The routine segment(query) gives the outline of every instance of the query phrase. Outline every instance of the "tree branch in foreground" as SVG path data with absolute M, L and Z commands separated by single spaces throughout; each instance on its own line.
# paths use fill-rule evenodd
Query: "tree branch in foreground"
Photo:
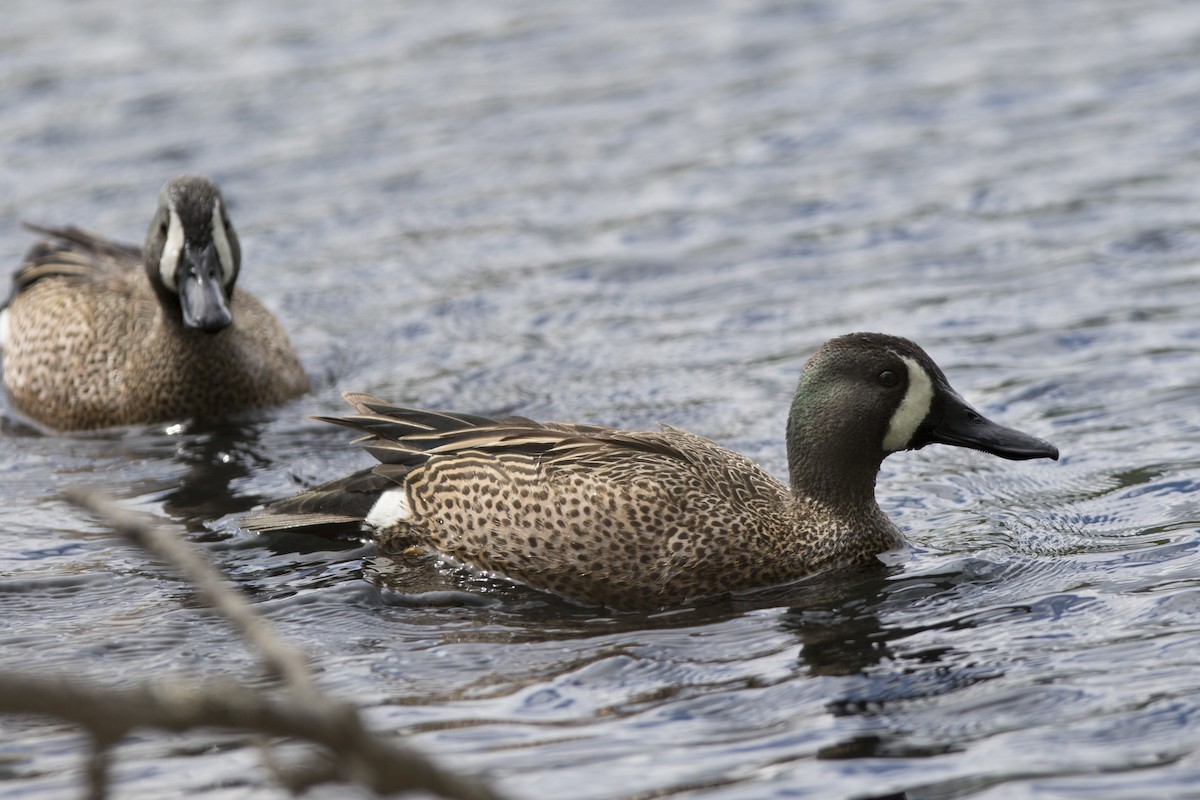
M 291 772 L 268 758 L 268 766 L 285 786 L 298 793 L 321 781 L 338 780 L 362 786 L 382 795 L 408 791 L 424 791 L 455 800 L 498 800 L 498 796 L 480 782 L 446 773 L 424 756 L 365 729 L 357 710 L 322 693 L 303 655 L 285 643 L 259 614 L 186 540 L 144 515 L 121 508 L 94 490 L 68 490 L 67 499 L 92 511 L 114 529 L 179 570 L 207 602 L 232 623 L 244 640 L 262 657 L 269 670 L 283 680 L 285 691 L 269 698 L 231 681 L 183 682 L 153 682 L 131 690 L 116 690 L 88 684 L 74 676 L 40 677 L 0 672 L 0 712 L 49 715 L 77 724 L 90 734 L 93 745 L 87 763 L 89 797 L 100 800 L 106 797 L 111 750 L 129 731 L 143 727 L 179 732 L 200 728 L 225 728 L 312 742 L 328 752 L 327 763 L 314 762 Z

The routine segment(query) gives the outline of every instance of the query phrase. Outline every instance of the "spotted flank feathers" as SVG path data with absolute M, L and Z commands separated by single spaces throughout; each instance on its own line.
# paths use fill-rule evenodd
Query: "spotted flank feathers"
M 0 316 L 0 347 L 4 363 L 4 383 L 14 407 L 35 422 L 61 430 L 81 430 L 198 416 L 217 416 L 281 403 L 309 391 L 309 382 L 280 324 L 257 299 L 235 287 L 240 268 L 240 246 L 217 186 L 207 178 L 187 174 L 169 181 L 163 188 L 143 247 L 116 243 L 75 227 L 53 228 L 27 226 L 46 238 L 32 247 L 13 279 L 12 291 Z
M 826 342 L 805 366 L 791 408 L 786 436 L 791 485 L 784 484 L 747 459 L 704 438 L 666 426 L 658 431 L 617 430 L 601 427 L 427 411 L 393 405 L 365 394 L 346 394 L 356 414 L 324 420 L 360 431 L 359 443 L 380 462 L 375 466 L 286 500 L 245 521 L 246 528 L 261 531 L 298 529 L 323 535 L 372 535 L 384 551 L 428 550 L 480 570 L 582 601 L 617 608 L 662 608 L 713 595 L 782 583 L 819 571 L 878 563 L 877 555 L 902 543 L 901 533 L 874 501 L 874 482 L 882 460 L 892 452 L 939 442 L 982 450 L 1008 459 L 1057 458 L 1057 449 L 1042 440 L 986 420 L 961 400 L 929 357 L 911 341 L 881 334 L 853 334 Z

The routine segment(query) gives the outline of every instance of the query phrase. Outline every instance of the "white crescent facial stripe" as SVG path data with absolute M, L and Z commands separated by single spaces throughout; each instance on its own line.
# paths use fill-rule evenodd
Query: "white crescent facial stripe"
M 409 508 L 404 488 L 385 491 L 372 507 L 364 522 L 369 526 L 376 529 L 386 529 L 413 517 Z
M 222 271 L 222 282 L 225 287 L 229 286 L 233 280 L 235 273 L 232 252 L 225 228 L 220 199 L 215 199 L 213 204 L 212 221 L 212 238 L 217 251 Z
M 908 388 L 904 397 L 890 420 L 883 444 L 883 449 L 889 453 L 901 450 L 908 446 L 914 435 L 929 413 L 934 395 L 933 383 L 927 371 L 911 357 L 900 356 L 908 370 Z
M 161 282 L 172 292 L 178 292 L 175 276 L 176 271 L 184 246 L 184 232 L 183 225 L 173 205 L 169 209 L 169 221 L 168 234 L 160 259 L 159 269 Z

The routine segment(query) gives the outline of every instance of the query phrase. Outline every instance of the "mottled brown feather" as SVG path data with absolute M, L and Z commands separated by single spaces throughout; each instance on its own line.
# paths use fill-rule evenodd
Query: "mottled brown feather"
M 315 527 L 324 525 L 323 516 L 355 507 L 360 520 L 370 512 L 364 498 L 376 499 L 385 489 L 405 491 L 413 519 L 374 532 L 385 551 L 401 551 L 415 543 L 473 567 L 588 602 L 617 607 L 665 607 L 696 597 L 782 582 L 821 569 L 863 561 L 899 542 L 899 533 L 875 506 L 849 518 L 816 502 L 794 499 L 788 487 L 747 459 L 698 436 L 667 427 L 657 432 L 613 430 L 591 425 L 544 424 L 411 410 L 358 395 L 349 398 L 358 410 L 385 409 L 387 413 L 365 413 L 329 420 L 367 433 L 361 440 L 384 464 L 280 503 L 267 513 L 244 521 L 248 528 L 265 530 L 273 513 L 287 514 L 290 527 L 304 527 L 306 511 Z
M 57 229 L 29 226 L 49 238 L 35 245 L 14 276 L 13 292 L 7 303 L 7 335 L 3 352 L 5 385 L 14 407 L 33 420 L 59 430 L 80 430 L 201 416 L 215 416 L 279 404 L 308 392 L 311 384 L 278 321 L 255 297 L 235 287 L 229 299 L 234 323 L 216 334 L 185 329 L 178 314 L 150 284 L 141 247 L 113 242 L 75 227 Z
M 272 514 L 284 514 L 295 527 L 328 531 L 329 514 L 364 520 L 358 533 L 374 535 L 385 551 L 405 552 L 416 545 L 469 566 L 587 602 L 622 608 L 660 608 L 702 597 L 783 583 L 830 568 L 878 564 L 877 555 L 902 543 L 901 533 L 876 504 L 874 486 L 881 462 L 889 453 L 937 442 L 980 449 L 1005 458 L 1058 458 L 1057 448 L 1035 437 L 991 423 L 965 404 L 927 354 L 909 340 L 881 334 L 851 334 L 828 341 L 805 365 L 792 402 L 786 437 L 790 487 L 740 455 L 699 436 L 672 428 L 641 431 L 410 409 L 361 394 L 346 395 L 357 414 L 329 420 L 364 434 L 358 440 L 380 464 L 280 503 L 245 524 L 250 529 L 268 529 Z

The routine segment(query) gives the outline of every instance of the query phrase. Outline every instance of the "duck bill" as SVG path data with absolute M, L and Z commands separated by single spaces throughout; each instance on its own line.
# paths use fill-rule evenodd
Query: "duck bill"
M 213 333 L 219 332 L 230 325 L 233 318 L 222 284 L 222 272 L 216 248 L 211 243 L 198 253 L 186 246 L 176 278 L 184 325 L 190 329 Z
M 982 416 L 955 394 L 950 394 L 946 397 L 942 418 L 930 432 L 928 441 L 978 450 L 1011 460 L 1024 460 L 1040 458 L 1058 459 L 1059 451 L 1054 445 L 1031 435 L 993 422 Z

